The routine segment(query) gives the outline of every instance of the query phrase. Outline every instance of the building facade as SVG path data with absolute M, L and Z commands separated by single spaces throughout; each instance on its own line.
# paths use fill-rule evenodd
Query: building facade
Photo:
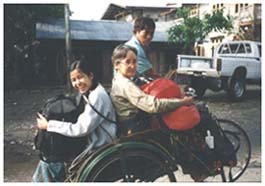
M 193 16 L 197 16 L 202 19 L 206 13 L 210 14 L 218 10 L 222 10 L 224 16 L 228 16 L 232 18 L 232 23 L 234 27 L 232 31 L 228 32 L 224 31 L 225 32 L 213 32 L 209 33 L 204 42 L 195 46 L 195 50 L 197 55 L 202 56 L 212 57 L 217 46 L 224 41 L 241 40 L 261 41 L 261 4 L 252 4 L 248 3 L 242 4 L 215 4 L 209 3 L 211 4 L 200 4 L 193 6 L 191 11 Z
M 106 11 L 104 13 L 101 19 L 104 20 L 111 20 L 122 21 L 133 22 L 136 18 L 141 17 L 148 17 L 152 18 L 155 22 L 160 22 L 173 20 L 173 19 L 177 17 L 173 14 L 171 14 L 171 12 L 175 12 L 176 8 L 180 6 L 181 5 L 177 5 L 157 7 L 147 6 L 149 7 L 138 6 L 134 6 L 120 5 L 111 3 L 108 7 Z
M 72 58 L 77 59 L 83 58 L 89 63 L 93 64 L 96 70 L 97 75 L 102 83 L 107 85 L 111 84 L 113 72 L 111 57 L 113 49 L 119 44 L 124 43 L 132 37 L 133 33 L 133 25 L 131 22 L 107 20 L 95 21 L 85 21 L 71 20 L 70 22 L 71 32 Z M 53 19 L 36 23 L 36 37 L 40 42 L 40 51 L 42 51 L 41 56 L 45 56 L 46 60 L 42 62 L 44 68 L 49 71 L 48 82 L 53 82 L 57 84 L 65 84 L 67 73 L 67 66 L 65 56 L 65 31 L 64 20 Z M 154 34 L 153 42 L 147 52 L 155 71 L 162 75 L 166 74 L 171 65 L 175 63 L 175 59 L 177 54 L 177 50 L 175 46 L 167 42 L 166 30 L 171 26 L 172 26 L 170 22 L 160 22 L 156 24 L 156 30 Z
M 197 44 L 194 46 L 195 48 L 196 55 L 209 57 L 213 56 L 215 48 L 223 41 L 240 40 L 244 40 L 261 41 L 261 4 L 245 3 L 230 4 L 218 3 L 207 3 L 203 4 L 175 4 L 164 7 L 156 8 L 158 7 L 150 7 L 128 6 L 122 6 L 111 4 L 106 11 L 102 17 L 102 19 L 113 19 L 119 21 L 127 21 L 132 22 L 138 17 L 144 16 L 149 17 L 153 19 L 158 22 L 163 21 L 169 22 L 171 21 L 178 22 L 182 22 L 176 15 L 176 10 L 181 7 L 186 7 L 190 8 L 190 16 L 192 17 L 196 16 L 202 19 L 206 14 L 211 14 L 218 10 L 222 10 L 224 16 L 228 16 L 232 18 L 234 29 L 230 32 L 211 32 L 205 39 L 203 43 Z

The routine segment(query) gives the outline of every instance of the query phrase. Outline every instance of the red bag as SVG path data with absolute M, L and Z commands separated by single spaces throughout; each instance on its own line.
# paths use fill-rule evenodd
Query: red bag
M 165 123 L 170 129 L 179 130 L 186 130 L 190 129 L 199 124 L 200 120 L 200 115 L 197 109 L 194 105 L 189 105 L 191 106 L 182 106 L 171 112 L 166 113 L 162 114 L 162 118 Z M 175 82 L 165 78 L 159 78 L 149 83 L 142 85 L 141 88 L 145 93 L 155 96 L 157 98 L 180 98 L 184 96 L 180 88 Z

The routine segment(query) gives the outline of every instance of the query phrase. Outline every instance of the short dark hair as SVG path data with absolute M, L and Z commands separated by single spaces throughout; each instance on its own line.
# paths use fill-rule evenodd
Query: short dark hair
M 91 63 L 84 61 L 86 60 L 82 59 L 80 60 L 74 60 L 71 64 L 69 69 L 69 73 L 73 71 L 74 70 L 79 70 L 83 72 L 84 73 L 89 76 L 92 75 L 93 75 L 92 85 L 92 89 L 94 89 L 98 84 L 98 78 L 96 76 L 95 70 L 92 65 L 89 64 Z
M 146 29 L 151 29 L 155 30 L 155 21 L 154 23 L 153 19 L 146 17 L 140 17 L 136 19 L 134 23 L 134 28 L 133 33 L 137 33 L 135 32 L 140 31 Z
M 115 65 L 115 63 L 116 63 L 125 58 L 129 50 L 130 51 L 131 51 L 135 53 L 136 56 L 137 54 L 137 50 L 135 48 L 125 44 L 121 44 L 116 47 L 115 48 L 113 51 L 111 59 L 112 59 L 112 64 Z

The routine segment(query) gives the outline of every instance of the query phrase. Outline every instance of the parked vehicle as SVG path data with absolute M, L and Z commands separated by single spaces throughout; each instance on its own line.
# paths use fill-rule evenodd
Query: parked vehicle
M 231 41 L 229 42 L 221 43 L 216 49 L 213 58 L 209 58 L 197 56 L 185 55 L 177 55 L 177 76 L 176 81 L 181 84 L 187 84 L 195 89 L 198 97 L 202 97 L 207 89 L 210 89 L 214 91 L 226 90 L 229 94 L 232 99 L 237 101 L 242 99 L 244 97 L 246 90 L 246 83 L 252 83 L 261 84 L 261 43 L 252 41 Z

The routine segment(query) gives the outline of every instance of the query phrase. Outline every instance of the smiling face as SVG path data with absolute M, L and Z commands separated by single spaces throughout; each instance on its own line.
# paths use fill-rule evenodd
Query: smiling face
M 125 58 L 122 59 L 118 62 L 116 62 L 115 67 L 115 68 L 119 73 L 128 78 L 130 78 L 134 77 L 136 73 L 137 65 L 136 55 L 132 50 L 128 50 L 128 51 Z
M 84 94 L 90 90 L 92 86 L 93 75 L 92 74 L 88 76 L 88 75 L 84 73 L 80 70 L 78 69 L 74 69 L 74 70 L 70 72 L 70 79 L 73 87 L 82 94 Z

